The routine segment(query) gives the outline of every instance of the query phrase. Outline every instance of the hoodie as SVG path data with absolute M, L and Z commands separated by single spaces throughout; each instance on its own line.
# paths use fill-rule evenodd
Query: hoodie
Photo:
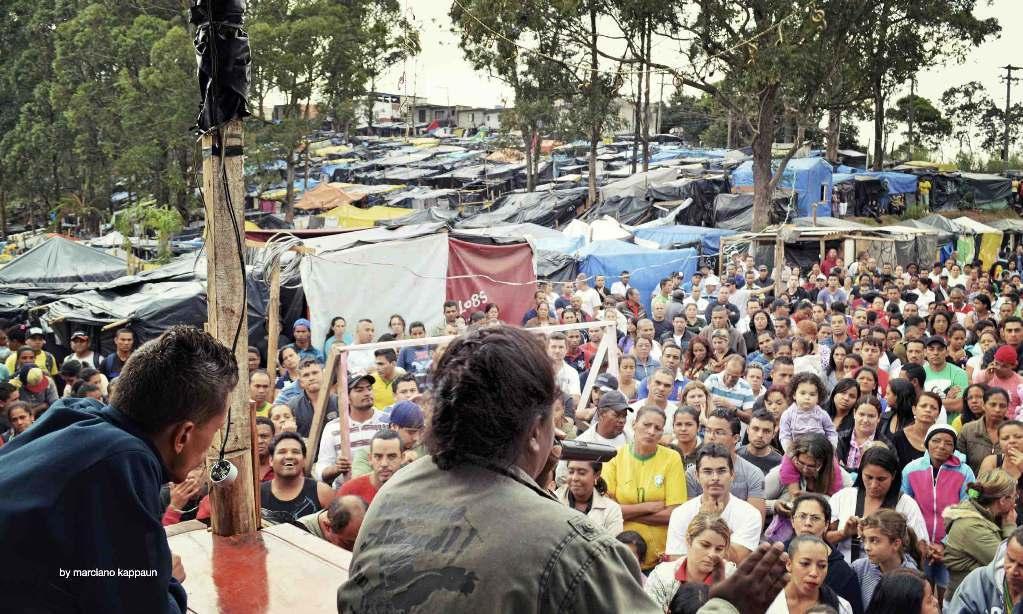
M 956 588 L 969 572 L 994 560 L 1000 544 L 1016 529 L 1015 525 L 999 526 L 990 511 L 971 499 L 967 499 L 946 509 L 943 514 L 946 529 L 944 562 L 950 573 L 949 593 L 954 592 Z
M 113 408 L 91 399 L 62 399 L 49 408 L 30 428 L 0 450 L 0 548 L 0 594 L 4 594 L 4 612 L 80 612 L 175 614 L 186 611 L 185 589 L 171 576 L 171 555 L 161 520 L 160 488 L 171 479 L 157 451 L 133 420 Z
M 944 610 L 944 614 L 1010 614 L 1005 611 L 1004 598 L 1005 577 L 1004 562 L 1006 543 L 1002 542 L 998 548 L 995 556 L 989 564 L 975 569 L 968 574 L 953 594 L 950 586 L 948 593 L 952 595 L 948 605 Z
M 972 470 L 966 463 L 966 458 L 962 453 L 956 452 L 945 461 L 938 470 L 936 477 L 930 460 L 929 453 L 925 452 L 923 457 L 911 462 L 902 471 L 902 490 L 917 501 L 923 516 L 931 543 L 940 543 L 947 533 L 941 516 L 945 509 L 967 498 L 966 485 L 976 479 Z

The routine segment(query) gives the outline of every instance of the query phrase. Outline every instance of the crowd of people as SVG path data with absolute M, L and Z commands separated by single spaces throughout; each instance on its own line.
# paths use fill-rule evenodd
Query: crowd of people
M 604 275 L 560 283 L 539 281 L 530 310 L 510 315 L 491 303 L 464 318 L 456 301 L 442 304 L 443 321 L 428 336 L 456 335 L 454 342 L 349 352 L 346 403 L 322 387 L 324 362 L 333 345 L 427 338 L 427 325 L 394 314 L 380 336 L 372 320 L 334 317 L 322 342 L 312 339 L 312 322 L 303 318 L 290 324 L 291 341 L 277 354 L 278 373 L 268 373 L 259 348 L 249 348 L 249 392 L 254 418 L 264 520 L 293 523 L 357 556 L 352 578 L 385 573 L 410 574 L 380 537 L 368 537 L 363 523 L 422 513 L 443 526 L 469 522 L 456 489 L 440 478 L 457 474 L 469 485 L 488 478 L 466 464 L 505 476 L 557 504 L 583 538 L 600 532 L 600 555 L 620 566 L 608 577 L 640 582 L 636 588 L 597 586 L 632 602 L 636 611 L 692 612 L 709 606 L 714 587 L 729 580 L 749 556 L 766 557 L 764 543 L 782 542 L 788 555 L 785 584 L 765 607 L 767 612 L 945 612 L 987 614 L 1023 600 L 1023 530 L 1019 530 L 1023 463 L 1023 328 L 1020 265 L 1014 255 L 990 269 L 952 256 L 931 265 L 880 263 L 865 251 L 846 261 L 835 249 L 805 270 L 783 267 L 777 283 L 768 267 L 742 252 L 729 257 L 719 272 L 706 265 L 686 280 L 681 273 L 667 277 L 645 298 L 625 270 L 610 285 Z M 18 325 L 0 334 L 0 394 L 5 442 L 18 441 L 58 398 L 109 400 L 136 345 L 131 329 L 117 331 L 115 351 L 102 358 L 85 332 L 72 333 L 69 348 L 49 348 L 42 330 Z M 211 515 L 202 468 L 162 487 L 163 525 Z M 526 424 L 501 408 L 513 401 L 543 414 L 548 395 L 553 444 L 549 454 L 509 430 Z M 427 550 L 469 552 L 481 546 L 478 531 L 502 521 L 503 513 L 440 537 L 403 529 Z M 611 446 L 617 453 L 607 462 L 559 460 L 559 441 L 572 440 Z M 445 590 L 465 593 L 489 580 L 450 571 Z M 433 498 L 454 497 L 441 507 L 416 508 L 419 484 L 434 484 Z M 581 324 L 577 329 L 543 334 L 528 329 L 557 324 Z M 385 593 L 355 597 L 343 587 L 338 595 L 368 605 Z M 598 348 L 612 330 L 611 356 L 597 362 Z M 537 355 L 522 350 L 516 334 L 542 345 Z M 341 449 L 342 410 L 347 412 L 349 451 Z M 594 551 L 563 555 L 579 566 Z M 502 343 L 516 347 L 514 360 L 498 354 Z M 381 492 L 394 494 L 387 504 L 374 504 Z M 322 423 L 314 425 L 317 406 L 323 406 Z M 587 379 L 596 383 L 583 399 Z

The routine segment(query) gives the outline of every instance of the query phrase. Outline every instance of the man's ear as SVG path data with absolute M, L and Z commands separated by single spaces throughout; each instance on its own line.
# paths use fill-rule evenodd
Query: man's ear
M 196 426 L 192 421 L 183 421 L 171 427 L 170 434 L 172 447 L 176 453 L 180 453 L 188 443 L 194 434 Z

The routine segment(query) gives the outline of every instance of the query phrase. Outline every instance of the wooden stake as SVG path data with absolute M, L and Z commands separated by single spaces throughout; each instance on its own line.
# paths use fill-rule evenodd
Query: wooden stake
M 342 342 L 335 342 L 327 356 L 322 375 L 321 392 L 314 406 L 314 412 L 307 447 L 309 454 L 307 455 L 306 472 L 310 474 L 317 459 L 321 434 L 323 427 L 323 419 L 330 393 L 335 383 L 334 377 L 336 372 L 340 354 L 337 349 Z M 341 410 L 339 397 L 339 413 L 348 413 Z M 320 476 L 312 476 L 317 480 Z
M 236 120 L 202 137 L 203 175 L 203 188 L 206 212 L 207 288 L 208 312 L 207 331 L 230 348 L 233 344 L 239 368 L 239 383 L 229 396 L 230 407 L 228 421 L 215 438 L 206 458 L 210 465 L 219 459 L 223 443 L 224 459 L 236 465 L 239 474 L 232 484 L 210 489 L 211 519 L 213 532 L 224 537 L 258 530 L 260 516 L 254 478 L 253 455 L 253 430 L 247 386 L 248 376 L 247 360 L 248 338 L 246 304 L 244 300 L 245 278 L 237 237 L 242 235 L 244 192 L 242 144 L 242 121 Z
M 267 372 L 271 379 L 271 387 L 276 381 L 278 342 L 280 331 L 280 264 L 275 260 L 267 266 L 272 266 L 270 279 L 269 300 L 267 310 L 267 333 L 268 337 L 267 350 Z

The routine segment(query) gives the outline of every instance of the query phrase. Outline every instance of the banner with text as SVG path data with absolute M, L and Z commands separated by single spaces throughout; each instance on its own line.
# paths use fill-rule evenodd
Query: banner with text
M 448 238 L 447 300 L 458 301 L 461 314 L 467 321 L 473 312 L 482 310 L 487 303 L 498 304 L 501 321 L 518 325 L 523 314 L 533 307 L 533 296 L 536 289 L 532 249 L 527 243 L 507 245 L 485 245 Z

